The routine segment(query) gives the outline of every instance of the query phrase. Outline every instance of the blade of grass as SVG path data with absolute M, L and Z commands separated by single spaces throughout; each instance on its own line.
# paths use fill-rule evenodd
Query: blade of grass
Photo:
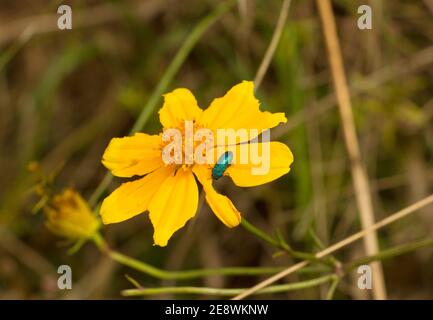
M 282 5 L 275 29 L 269 46 L 268 47 L 259 67 L 254 80 L 255 90 L 259 88 L 268 68 L 276 50 L 282 34 L 285 24 L 287 20 L 289 10 L 291 2 L 291 0 L 284 0 Z

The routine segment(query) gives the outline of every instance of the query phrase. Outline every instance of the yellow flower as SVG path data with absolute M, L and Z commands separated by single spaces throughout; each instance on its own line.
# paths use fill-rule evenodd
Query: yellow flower
M 167 164 L 163 159 L 162 153 L 167 144 L 163 134 L 155 135 L 137 133 L 133 136 L 112 139 L 104 153 L 102 162 L 114 176 L 122 177 L 145 176 L 134 181 L 124 183 L 107 197 L 102 204 L 100 212 L 104 224 L 116 223 L 129 219 L 148 210 L 154 229 L 154 244 L 164 247 L 172 235 L 196 214 L 199 194 L 195 176 L 203 187 L 207 202 L 217 217 L 228 227 L 235 227 L 240 223 L 241 217 L 239 212 L 228 197 L 220 194 L 213 187 L 212 170 L 213 166 L 207 163 L 189 162 Z M 207 129 L 214 134 L 220 129 L 266 130 L 288 121 L 283 113 L 263 112 L 259 110 L 259 102 L 254 96 L 254 84 L 248 81 L 244 81 L 228 91 L 223 97 L 215 99 L 206 110 L 200 109 L 194 96 L 188 89 L 181 88 L 164 95 L 164 103 L 159 112 L 159 117 L 164 130 L 172 128 L 185 129 L 185 121 L 192 123 L 193 129 Z M 293 157 L 291 151 L 285 144 L 278 142 L 264 142 L 260 143 L 251 141 L 257 134 L 246 138 L 237 136 L 235 146 L 236 152 L 244 152 L 248 146 L 253 145 L 261 152 L 266 149 L 270 152 L 269 169 L 266 174 L 256 175 L 252 174 L 253 163 L 233 162 L 223 173 L 230 177 L 236 185 L 243 187 L 256 186 L 272 181 L 289 172 Z M 221 151 L 217 151 L 217 155 L 222 155 Z
M 62 194 L 55 195 L 48 205 L 44 209 L 47 220 L 46 225 L 53 233 L 71 240 L 79 240 L 91 238 L 99 228 L 100 223 L 96 216 L 93 214 L 85 200 L 75 191 L 71 189 L 66 189 Z

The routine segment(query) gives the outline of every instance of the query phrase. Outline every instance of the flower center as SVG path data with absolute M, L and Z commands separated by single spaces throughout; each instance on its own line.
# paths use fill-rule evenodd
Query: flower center
M 162 135 L 162 140 L 161 153 L 162 159 L 165 164 L 173 164 L 184 167 L 190 167 L 194 164 L 203 164 L 207 162 L 207 155 L 206 151 L 212 148 L 214 140 L 212 131 L 202 126 L 195 123 L 195 121 L 186 120 L 177 127 L 164 129 Z

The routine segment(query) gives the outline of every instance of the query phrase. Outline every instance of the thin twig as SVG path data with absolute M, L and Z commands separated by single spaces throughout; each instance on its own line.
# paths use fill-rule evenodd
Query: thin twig
M 227 289 L 221 288 L 197 287 L 160 287 L 156 288 L 130 289 L 121 291 L 123 296 L 132 296 L 155 295 L 171 293 L 172 294 L 197 294 L 206 295 L 229 296 L 243 292 L 245 288 L 231 288 Z M 314 287 L 334 280 L 336 275 L 331 274 L 312 279 L 289 284 L 275 285 L 256 292 L 254 294 L 269 294 L 293 291 Z
M 343 62 L 340 46 L 336 29 L 335 19 L 330 0 L 316 0 L 318 6 L 323 28 L 333 80 L 341 118 L 345 143 L 350 160 L 353 183 L 357 205 L 359 212 L 362 228 L 366 229 L 370 227 L 374 224 L 374 214 L 370 188 L 367 173 L 362 163 L 359 144 L 356 133 L 350 97 Z M 386 299 L 386 289 L 382 266 L 380 262 L 371 263 L 373 282 L 373 288 L 372 292 L 375 299 Z M 364 242 L 364 246 L 367 254 L 370 255 L 378 254 L 379 248 L 377 234 L 373 232 L 365 235 Z
M 275 28 L 273 34 L 269 47 L 268 47 L 257 72 L 254 81 L 255 87 L 256 91 L 260 85 L 269 66 L 278 44 L 281 37 L 282 31 L 287 19 L 290 6 L 291 0 L 284 0 L 281 8 L 279 17 Z
M 366 235 L 405 217 L 430 204 L 433 203 L 433 194 L 397 212 L 378 222 L 366 229 L 360 231 L 325 249 L 316 254 L 316 258 L 322 258 L 360 239 Z M 257 284 L 251 288 L 245 291 L 241 294 L 233 298 L 235 300 L 241 300 L 281 279 L 292 273 L 298 271 L 306 266 L 311 262 L 306 260 L 296 264 L 277 274 Z

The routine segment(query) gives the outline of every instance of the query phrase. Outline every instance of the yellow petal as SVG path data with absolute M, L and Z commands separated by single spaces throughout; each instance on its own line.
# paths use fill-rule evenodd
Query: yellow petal
M 289 172 L 293 159 L 293 155 L 289 148 L 285 144 L 278 142 L 255 143 L 236 145 L 236 158 L 233 163 L 229 166 L 225 172 L 225 175 L 230 176 L 236 185 L 243 187 L 248 187 L 260 185 L 274 180 Z M 240 159 L 238 155 L 241 155 L 246 154 L 250 156 L 245 164 L 240 163 Z M 257 159 L 253 159 L 251 156 L 251 150 L 258 150 Z
M 201 115 L 197 122 L 205 127 L 213 130 L 220 129 L 256 129 L 260 131 L 274 127 L 281 123 L 285 123 L 287 120 L 284 113 L 276 113 L 264 112 L 259 110 L 259 102 L 254 95 L 254 84 L 250 81 L 245 81 L 232 87 L 223 97 L 215 99 L 207 109 Z M 250 136 L 249 141 L 256 136 Z M 241 138 L 241 142 L 248 140 Z
M 163 167 L 156 170 L 142 178 L 131 182 L 124 183 L 109 195 L 103 202 L 100 209 L 100 213 L 104 224 L 116 223 L 124 221 L 148 210 L 149 203 L 159 186 L 163 184 L 164 180 L 170 177 L 174 169 L 171 167 Z
M 161 246 L 166 246 L 173 233 L 184 226 L 186 222 L 196 214 L 198 203 L 198 187 L 191 170 L 185 170 L 181 167 L 174 176 L 171 176 L 165 180 L 153 197 L 149 205 L 149 211 L 150 219 L 154 228 L 154 244 Z
M 194 96 L 188 89 L 180 88 L 164 95 L 164 102 L 163 107 L 159 110 L 160 121 L 164 128 L 175 128 L 183 125 L 184 120 L 195 120 L 203 111 L 200 109 Z
M 193 170 L 198 179 L 203 186 L 206 196 L 206 200 L 208 204 L 216 216 L 228 227 L 234 227 L 238 225 L 241 220 L 241 216 L 239 212 L 233 204 L 229 198 L 216 192 L 217 191 L 213 188 L 210 168 L 204 165 L 195 165 Z
M 103 165 L 109 169 L 114 176 L 125 177 L 131 177 L 135 175 L 144 175 L 162 166 L 163 164 L 161 153 L 161 137 L 158 135 L 150 135 L 142 133 L 136 133 L 135 135 L 121 138 L 113 138 L 110 142 L 104 153 L 102 161 Z

